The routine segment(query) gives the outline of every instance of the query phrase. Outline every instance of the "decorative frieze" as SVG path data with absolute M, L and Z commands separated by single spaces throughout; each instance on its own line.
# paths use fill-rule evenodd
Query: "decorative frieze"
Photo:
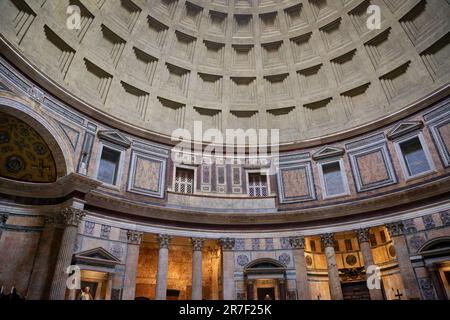
M 235 239 L 231 238 L 223 238 L 219 240 L 223 251 L 232 251 L 234 249 L 235 243 Z
M 404 226 L 402 221 L 396 221 L 398 222 L 394 222 L 386 224 L 386 227 L 391 237 L 393 237 L 400 236 L 404 234 Z
M 287 237 L 283 237 L 281 238 L 280 239 L 280 245 L 281 249 L 291 249 L 292 247 L 290 243 L 290 239 Z
M 407 234 L 411 234 L 417 232 L 417 229 L 415 224 L 414 219 L 408 219 L 403 221 L 405 233 Z
M 446 210 L 448 211 L 443 211 L 439 213 L 440 215 L 441 220 L 444 226 L 450 226 L 450 210 Z
M 423 216 L 422 219 L 426 230 L 431 229 L 432 229 L 436 227 L 434 220 L 432 215 L 425 215 L 427 216 Z

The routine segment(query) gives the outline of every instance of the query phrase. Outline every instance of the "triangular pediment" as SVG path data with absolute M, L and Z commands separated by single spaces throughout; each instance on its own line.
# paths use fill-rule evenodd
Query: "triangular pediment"
M 389 131 L 387 135 L 389 139 L 394 139 L 410 132 L 421 129 L 423 126 L 423 122 L 421 121 L 411 121 L 407 122 L 402 122 L 397 124 Z
M 77 253 L 74 256 L 76 261 L 95 261 L 107 263 L 120 263 L 120 260 L 103 248 L 102 247 L 99 247 L 85 251 Z
M 114 130 L 104 130 L 98 132 L 98 137 L 101 139 L 106 140 L 115 144 L 128 148 L 131 146 L 131 141 L 124 135 L 118 131 Z
M 328 158 L 341 156 L 343 155 L 345 151 L 341 148 L 328 146 L 325 146 L 312 155 L 313 159 L 316 160 Z

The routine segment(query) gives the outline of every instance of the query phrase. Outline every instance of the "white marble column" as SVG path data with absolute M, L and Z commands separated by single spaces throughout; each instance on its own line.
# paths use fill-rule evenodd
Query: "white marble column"
M 122 300 L 135 300 L 136 282 L 139 255 L 140 248 L 140 244 L 142 239 L 143 232 L 133 231 L 129 230 L 127 234 L 128 240 L 127 253 L 125 269 L 124 282 L 123 292 L 122 296 Z
M 325 249 L 325 253 L 327 262 L 329 283 L 330 294 L 332 300 L 343 300 L 343 296 L 339 274 L 339 271 L 337 266 L 335 253 L 334 246 L 334 236 L 331 232 L 326 234 L 321 235 L 321 240 L 324 245 Z
M 71 265 L 73 250 L 76 242 L 78 226 L 85 214 L 82 210 L 72 207 L 63 209 L 61 213 L 61 218 L 65 225 L 63 233 L 54 273 L 51 285 L 49 300 L 64 300 L 66 291 L 68 275 L 66 272 L 67 268 Z
M 192 291 L 191 300 L 202 300 L 202 250 L 204 243 L 205 239 L 201 238 L 192 238 L 193 251 L 192 270 Z
M 421 298 L 419 287 L 411 262 L 405 237 L 403 231 L 403 224 L 400 220 L 399 222 L 390 223 L 386 225 L 396 251 L 397 261 L 400 271 L 405 288 L 406 298 L 412 300 L 416 300 Z
M 223 238 L 225 239 L 220 239 L 220 243 L 222 248 L 222 280 L 223 300 L 236 300 L 236 292 L 234 276 L 234 253 L 233 251 L 235 243 L 235 240 L 230 238 Z
M 355 231 L 356 235 L 357 235 L 361 251 L 363 256 L 365 269 L 367 273 L 367 271 L 371 266 L 375 265 L 373 258 L 371 247 L 369 240 L 369 228 L 363 228 Z M 379 289 L 375 288 L 369 289 L 369 292 L 371 300 L 384 300 L 383 295 L 380 287 Z M 380 285 L 381 287 L 381 279 L 379 279 Z
M 296 281 L 298 300 L 310 300 L 311 298 L 308 279 L 306 262 L 304 248 L 305 250 L 305 241 L 304 237 L 299 236 L 297 237 L 292 237 L 289 239 L 293 252 L 296 274 Z
M 157 271 L 156 287 L 155 298 L 157 300 L 166 300 L 167 292 L 167 284 L 168 264 L 168 260 L 169 244 L 172 236 L 166 235 L 158 235 L 159 249 Z

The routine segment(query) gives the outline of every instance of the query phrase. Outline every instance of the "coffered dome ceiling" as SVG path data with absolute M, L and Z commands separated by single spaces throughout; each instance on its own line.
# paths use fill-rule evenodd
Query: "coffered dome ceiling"
M 53 1 L 5 0 L 0 2 L 0 11 L 2 36 L 45 75 L 91 108 L 89 112 L 106 121 L 111 120 L 160 135 L 170 135 L 175 128 L 183 127 L 192 130 L 195 121 L 202 121 L 204 130 L 210 128 L 256 128 L 281 129 L 280 135 L 283 143 L 303 141 L 340 133 L 393 115 L 449 83 L 450 69 L 449 28 L 450 14 L 448 1 L 442 0 L 171 0 L 67 0 Z M 369 30 L 366 25 L 369 5 L 378 5 L 381 10 L 381 29 Z M 69 5 L 80 7 L 81 16 L 79 28 L 74 30 L 67 28 L 77 19 L 66 13 Z

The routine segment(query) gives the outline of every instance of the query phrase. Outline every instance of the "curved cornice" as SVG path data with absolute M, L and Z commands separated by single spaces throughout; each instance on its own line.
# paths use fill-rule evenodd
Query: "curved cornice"
M 230 230 L 250 229 L 259 230 L 278 230 L 324 225 L 331 222 L 362 221 L 375 218 L 395 216 L 398 211 L 432 202 L 448 199 L 450 195 L 450 175 L 445 176 L 405 188 L 383 194 L 356 200 L 321 206 L 281 211 L 274 213 L 257 213 L 239 212 L 201 211 L 195 208 L 185 208 L 181 209 L 171 208 L 156 204 L 135 202 L 116 195 L 107 193 L 99 182 L 77 174 L 72 174 L 53 183 L 47 185 L 44 193 L 42 186 L 0 178 L 0 193 L 20 198 L 35 199 L 61 198 L 75 192 L 79 193 L 83 196 L 87 210 L 106 216 L 125 218 L 129 221 L 149 223 L 159 225 L 171 225 L 186 228 L 194 226 L 199 229 Z M 34 205 L 40 201 L 33 201 Z

